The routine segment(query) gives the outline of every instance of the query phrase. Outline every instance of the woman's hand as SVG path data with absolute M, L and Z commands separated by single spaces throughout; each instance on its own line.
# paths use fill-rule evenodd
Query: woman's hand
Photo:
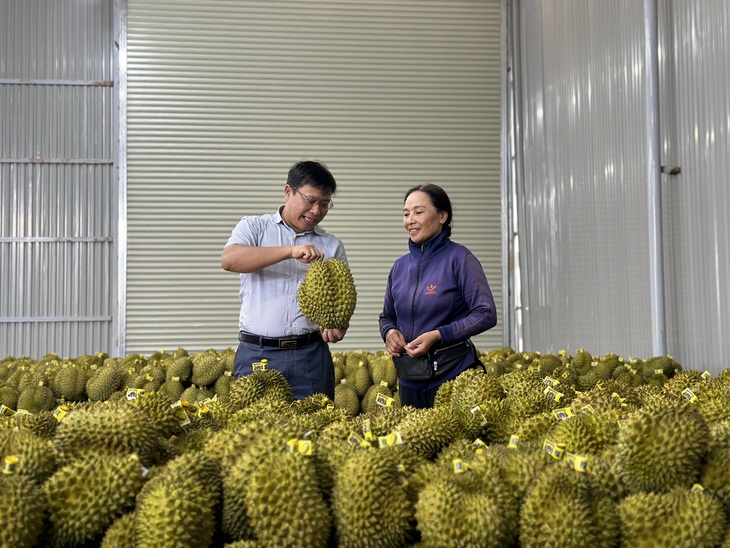
M 422 355 L 429 351 L 431 347 L 441 341 L 441 336 L 438 330 L 432 330 L 421 335 L 404 346 L 405 351 L 411 356 L 413 357 Z
M 405 339 L 402 333 L 396 329 L 392 329 L 387 332 L 385 340 L 386 345 L 386 349 L 390 355 L 394 356 L 398 356 L 403 352 L 405 345 Z

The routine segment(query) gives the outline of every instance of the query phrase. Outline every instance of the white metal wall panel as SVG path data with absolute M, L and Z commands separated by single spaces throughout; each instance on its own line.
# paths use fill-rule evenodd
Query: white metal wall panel
M 587 2 L 569 0 L 545 2 L 528 0 L 509 2 L 514 18 L 516 166 L 523 331 L 522 345 L 529 350 L 573 352 L 581 346 L 594 353 L 615 352 L 624 356 L 648 357 L 652 353 L 645 136 L 643 1 Z M 722 357 L 727 354 L 730 291 L 727 172 L 730 113 L 728 94 L 728 5 L 722 1 L 665 0 L 659 3 L 661 98 L 662 165 L 681 167 L 681 175 L 662 177 L 667 351 L 686 367 L 718 371 L 724 368 Z
M 115 224 L 115 185 L 112 132 L 113 108 L 113 5 L 109 1 L 35 0 L 24 1 L 0 0 L 0 191 L 0 355 L 40 357 L 51 352 L 70 357 L 101 351 L 110 352 L 113 313 L 113 228 Z
M 727 177 L 730 172 L 730 69 L 730 5 L 724 0 L 691 1 L 687 0 L 665 0 L 660 3 L 660 23 L 663 59 L 662 97 L 663 162 L 671 167 L 681 167 L 681 174 L 666 177 L 663 187 L 664 207 L 667 325 L 667 340 L 672 342 L 671 352 L 696 368 L 719 372 L 728 367 L 727 358 L 730 349 L 730 200 Z
M 358 290 L 358 305 L 347 336 L 334 350 L 382 349 L 376 323 L 391 262 L 407 251 L 407 236 L 401 224 L 403 193 L 416 183 L 433 182 L 443 185 L 454 201 L 453 239 L 470 247 L 483 263 L 501 311 L 500 142 L 500 1 L 445 1 L 180 1 L 128 0 L 128 187 L 127 352 L 146 352 L 183 346 L 191 350 L 236 346 L 239 277 L 220 269 L 220 252 L 241 216 L 274 212 L 282 202 L 287 171 L 295 161 L 312 158 L 326 162 L 338 181 L 335 205 L 322 226 L 344 239 Z M 476 341 L 483 348 L 502 346 L 501 324 Z
M 539 1 L 520 2 L 517 34 L 520 48 L 516 76 L 520 90 L 518 154 L 523 174 L 519 182 L 522 289 L 525 349 L 542 351 L 575 350 L 582 346 L 595 353 L 615 352 L 625 356 L 641 354 L 650 340 L 649 320 L 647 208 L 643 146 L 642 17 L 641 3 L 630 0 L 608 3 L 566 0 L 547 3 Z

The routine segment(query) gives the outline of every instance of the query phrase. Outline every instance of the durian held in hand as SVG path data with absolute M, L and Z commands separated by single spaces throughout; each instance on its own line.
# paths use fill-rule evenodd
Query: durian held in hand
M 341 329 L 347 327 L 356 306 L 357 295 L 353 277 L 347 264 L 335 258 L 330 258 L 323 261 L 318 261 L 311 263 L 308 271 L 298 290 L 298 300 L 304 316 L 312 322 L 326 329 Z

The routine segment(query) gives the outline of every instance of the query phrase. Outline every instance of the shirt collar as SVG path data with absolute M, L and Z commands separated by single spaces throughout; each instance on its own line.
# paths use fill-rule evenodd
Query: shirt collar
M 421 254 L 421 249 L 423 249 L 424 254 L 429 254 L 433 253 L 450 241 L 445 231 L 442 231 L 431 239 L 421 244 L 414 244 L 410 238 L 408 240 L 410 252 L 418 256 Z

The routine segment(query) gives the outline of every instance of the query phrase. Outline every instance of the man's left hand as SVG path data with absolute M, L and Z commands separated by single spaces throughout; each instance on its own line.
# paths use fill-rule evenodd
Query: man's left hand
M 336 343 L 343 339 L 347 330 L 348 329 L 335 328 L 337 329 L 330 329 L 320 328 L 320 329 L 324 342 L 332 343 Z

